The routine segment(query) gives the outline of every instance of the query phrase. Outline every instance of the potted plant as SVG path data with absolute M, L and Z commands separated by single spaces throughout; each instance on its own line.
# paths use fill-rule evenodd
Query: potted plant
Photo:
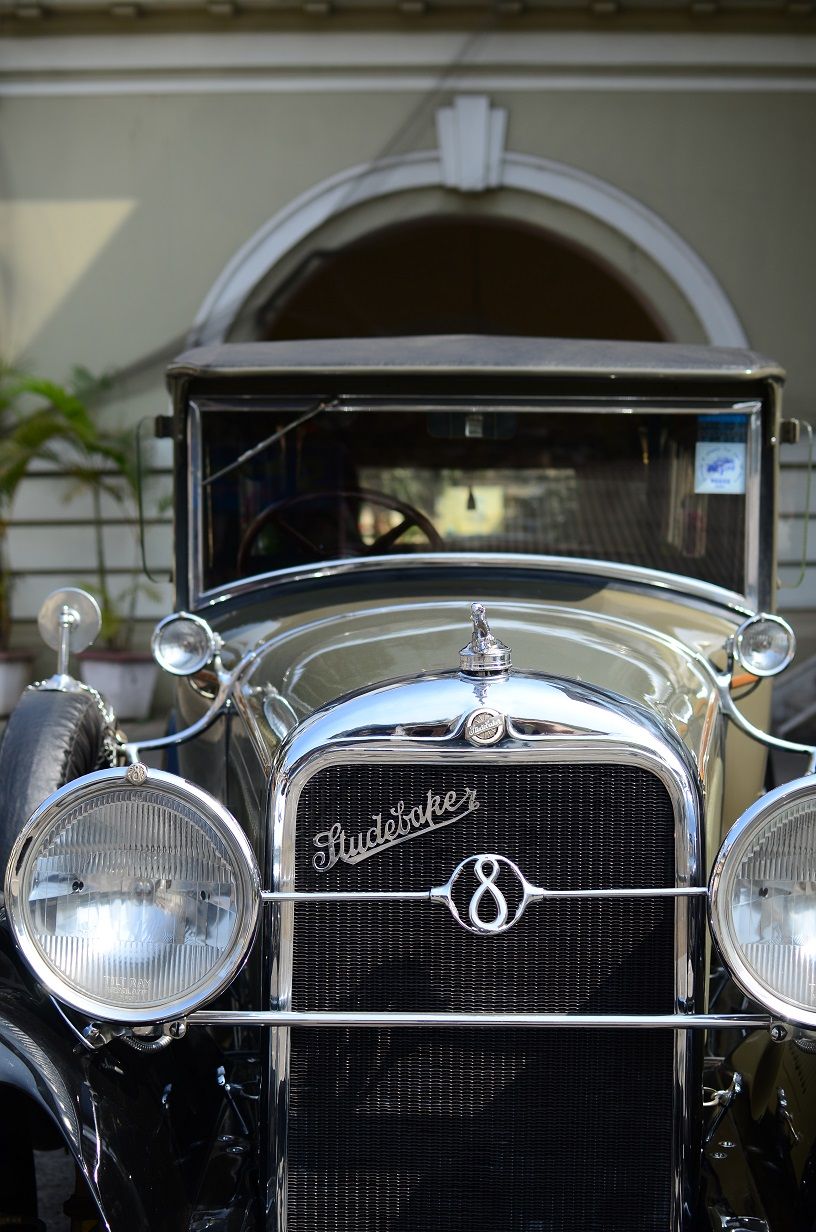
M 134 557 L 132 576 L 120 590 L 113 591 L 105 550 L 102 499 L 106 493 L 134 515 L 138 493 L 138 471 L 135 447 L 128 433 L 103 428 L 91 410 L 92 402 L 108 382 L 93 378 L 84 369 L 75 369 L 69 387 L 26 374 L 5 371 L 0 386 L 0 675 L 6 663 L 17 664 L 17 678 L 9 683 L 7 701 L 0 686 L 0 713 L 8 713 L 24 685 L 32 653 L 10 650 L 12 577 L 8 566 L 7 533 L 9 511 L 20 484 L 34 462 L 51 462 L 74 480 L 74 491 L 85 489 L 91 492 L 94 514 L 95 580 L 88 588 L 95 593 L 103 613 L 102 648 L 95 655 L 104 664 L 101 683 L 89 655 L 82 664 L 83 677 L 105 695 L 119 717 L 144 717 L 150 704 L 155 670 L 151 657 L 132 651 L 133 616 L 137 597 L 147 586 L 139 576 L 138 558 Z M 132 703 L 119 689 L 119 676 L 126 679 L 138 676 L 140 699 Z M 145 671 L 152 676 L 148 689 L 140 681 Z
M 101 440 L 85 402 L 72 389 L 43 379 L 4 368 L 0 372 L 0 715 L 8 714 L 16 702 L 30 674 L 33 651 L 12 647 L 12 576 L 8 559 L 8 531 L 11 508 L 20 485 L 34 463 L 46 461 L 65 466 L 66 456 L 79 461 L 107 445 Z
M 141 478 L 137 440 L 134 432 L 105 429 L 95 420 L 95 435 L 70 468 L 77 487 L 90 491 L 93 512 L 94 576 L 85 586 L 99 602 L 102 620 L 100 634 L 95 645 L 80 656 L 80 672 L 84 681 L 98 690 L 110 704 L 118 718 L 139 720 L 148 717 L 157 673 L 157 665 L 150 654 L 133 646 L 138 596 L 145 594 L 156 597 L 155 589 L 142 574 L 138 535 L 133 535 L 130 571 L 120 586 L 115 581 L 122 576 L 111 572 L 105 541 L 105 519 L 103 498 L 107 497 L 121 507 L 125 516 L 135 527 L 138 520 Z M 90 406 L 109 384 L 107 379 L 97 380 L 81 371 L 84 398 Z

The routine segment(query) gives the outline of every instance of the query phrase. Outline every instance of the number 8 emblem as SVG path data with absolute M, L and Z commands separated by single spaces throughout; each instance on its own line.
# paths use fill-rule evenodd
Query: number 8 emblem
M 468 914 L 472 924 L 479 932 L 497 932 L 502 931 L 508 917 L 507 901 L 496 883 L 500 870 L 499 860 L 490 855 L 477 858 L 474 865 L 474 871 L 480 883 L 470 901 Z M 484 895 L 489 892 L 496 907 L 494 918 L 487 920 L 483 919 L 480 913 L 480 909 Z
M 506 857 L 492 853 L 469 856 L 459 864 L 446 884 L 430 891 L 430 898 L 447 906 L 456 921 L 469 932 L 485 936 L 496 936 L 512 928 L 520 919 L 530 901 L 542 893 L 529 883 L 516 865 Z M 454 888 L 459 878 L 466 874 L 471 882 L 474 876 L 478 883 L 467 904 L 467 918 L 462 918 L 454 898 Z M 499 883 L 500 877 L 504 878 L 504 887 L 508 887 L 508 879 L 512 879 L 518 887 L 518 894 L 511 894 L 511 904 Z

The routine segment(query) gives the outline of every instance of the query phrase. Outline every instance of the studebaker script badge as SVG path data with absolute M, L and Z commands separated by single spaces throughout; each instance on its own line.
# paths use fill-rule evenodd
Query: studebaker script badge
M 313 867 L 319 871 L 326 871 L 339 862 L 354 864 L 408 840 L 455 823 L 479 809 L 475 788 L 466 787 L 460 792 L 452 789 L 443 795 L 429 789 L 422 803 L 409 807 L 401 800 L 386 813 L 372 814 L 370 827 L 359 831 L 356 835 L 348 834 L 339 821 L 314 836 L 313 843 L 319 850 L 313 858 Z

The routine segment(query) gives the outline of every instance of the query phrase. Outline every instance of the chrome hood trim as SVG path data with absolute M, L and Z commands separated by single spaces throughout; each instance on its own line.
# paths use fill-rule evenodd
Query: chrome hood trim
M 337 756 L 340 745 L 353 756 L 354 748 L 360 741 L 382 753 L 393 740 L 403 755 L 442 750 L 470 759 L 477 751 L 465 740 L 465 724 L 473 711 L 488 708 L 504 716 L 506 735 L 499 745 L 484 750 L 491 760 L 519 751 L 541 753 L 545 747 L 598 749 L 598 760 L 606 756 L 606 745 L 614 745 L 637 761 L 639 754 L 661 765 L 672 762 L 672 774 L 664 776 L 671 793 L 679 776 L 696 781 L 696 770 L 677 734 L 654 712 L 612 692 L 573 680 L 522 672 L 495 679 L 473 679 L 453 672 L 367 688 L 313 714 L 299 725 L 281 749 L 274 779 L 289 779 L 306 761 L 346 760 Z
M 312 565 L 291 567 L 238 580 L 225 586 L 202 592 L 195 600 L 196 610 L 204 612 L 245 599 L 261 590 L 285 588 L 292 585 L 343 577 L 386 572 L 413 573 L 424 570 L 449 572 L 452 568 L 477 567 L 482 571 L 516 569 L 536 574 L 581 576 L 603 584 L 629 586 L 660 591 L 744 615 L 753 615 L 757 610 L 744 595 L 704 581 L 644 567 L 595 559 L 513 553 L 449 553 L 442 552 L 329 560 Z

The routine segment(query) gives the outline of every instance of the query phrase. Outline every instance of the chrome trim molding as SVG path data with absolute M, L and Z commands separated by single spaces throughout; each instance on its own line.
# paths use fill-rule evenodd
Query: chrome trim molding
M 762 443 L 762 423 L 761 406 L 755 403 L 750 409 L 749 423 L 746 446 L 745 489 L 745 524 L 743 578 L 746 595 L 752 607 L 756 608 L 760 602 L 759 589 L 760 577 L 768 577 L 771 567 L 771 561 L 761 560 L 761 530 L 760 525 L 762 497 L 761 487 L 763 454 Z
M 816 746 L 802 744 L 771 735 L 751 723 L 738 708 L 731 694 L 731 672 L 720 675 L 714 675 L 718 696 L 724 715 L 733 722 L 737 728 L 752 739 L 770 748 L 774 748 L 800 754 L 808 758 L 805 774 L 811 775 L 816 771 Z
M 547 573 L 596 577 L 606 582 L 655 589 L 701 601 L 746 616 L 753 615 L 756 609 L 746 596 L 704 581 L 644 567 L 587 558 L 509 553 L 461 553 L 439 552 L 328 560 L 315 565 L 290 567 L 246 578 L 204 592 L 192 591 L 192 605 L 199 610 L 210 609 L 268 588 L 280 588 L 296 583 L 399 569 L 400 573 L 428 568 L 445 571 L 457 566 L 474 566 L 484 570 L 523 569 L 535 574 Z
M 142 751 L 161 749 L 185 743 L 207 730 L 225 710 L 230 702 L 233 686 L 237 674 L 237 670 L 219 679 L 219 687 L 216 696 L 204 714 L 190 726 L 166 736 L 127 742 L 122 746 L 125 760 L 131 764 L 140 761 Z
M 620 415 L 635 412 L 643 414 L 748 414 L 761 409 L 761 403 L 755 399 L 746 400 L 722 397 L 658 397 L 637 395 L 614 397 L 607 394 L 602 398 L 584 395 L 566 396 L 541 395 L 537 397 L 485 396 L 462 399 L 461 395 L 431 398 L 407 395 L 403 398 L 390 396 L 372 397 L 339 394 L 332 400 L 332 409 L 362 413 L 445 412 L 472 408 L 482 411 L 525 413 Z
M 706 380 L 742 387 L 745 383 L 785 376 L 776 361 L 743 346 L 715 346 L 695 344 L 605 340 L 515 337 L 461 334 L 412 338 L 408 347 L 404 337 L 298 339 L 267 342 L 212 343 L 187 350 L 171 363 L 167 377 L 172 384 L 197 378 L 294 375 L 329 376 L 350 386 L 362 375 L 395 374 L 407 382 L 416 376 L 434 377 L 434 385 L 451 375 L 499 375 L 511 387 L 519 378 L 574 377 L 610 378 L 622 383 L 625 379 L 645 377 L 676 380 L 695 398 L 699 382 Z
M 744 558 L 744 596 L 707 582 L 644 567 L 598 560 L 505 553 L 419 553 L 408 556 L 367 557 L 348 560 L 328 560 L 315 566 L 288 567 L 204 590 L 201 549 L 203 542 L 201 403 L 189 401 L 188 434 L 189 467 L 187 497 L 189 513 L 188 560 L 189 603 L 196 609 L 228 601 L 258 589 L 353 571 L 392 567 L 398 561 L 400 568 L 476 561 L 482 565 L 495 561 L 502 566 L 556 568 L 555 562 L 562 562 L 562 572 L 584 572 L 630 584 L 658 586 L 750 615 L 759 603 L 759 577 L 767 575 L 772 562 L 760 560 L 761 475 L 762 453 L 762 404 L 755 400 L 736 402 L 732 399 L 665 400 L 633 397 L 621 400 L 597 399 L 486 400 L 493 406 L 508 405 L 514 410 L 583 412 L 623 414 L 632 407 L 653 413 L 685 412 L 691 415 L 714 411 L 748 414 L 749 426 L 746 454 L 746 500 Z M 393 402 L 353 398 L 335 400 L 344 409 L 411 409 L 412 404 L 428 407 L 418 399 Z M 445 409 L 462 403 L 455 398 L 443 401 Z
M 455 920 L 467 930 L 483 935 L 502 933 L 519 922 L 531 903 L 547 900 L 606 899 L 636 899 L 708 897 L 707 887 L 640 888 L 596 890 L 592 889 L 554 891 L 531 884 L 516 865 L 506 857 L 496 852 L 469 856 L 458 865 L 445 884 L 425 891 L 326 891 L 308 892 L 286 891 L 261 891 L 262 903 L 287 902 L 298 903 L 321 902 L 381 902 L 408 901 L 441 904 L 447 908 Z M 477 889 L 471 901 L 469 913 L 473 928 L 463 921 L 454 901 L 453 890 L 457 877 L 471 864 L 475 866 L 477 878 L 495 901 L 497 912 L 494 923 L 485 923 L 478 906 L 481 890 Z M 521 900 L 512 917 L 508 916 L 507 902 L 501 890 L 493 884 L 502 866 L 515 876 L 522 891 Z M 484 871 L 485 862 L 493 866 Z
M 187 574 L 188 591 L 191 606 L 196 606 L 196 596 L 200 593 L 202 582 L 201 572 L 202 562 L 203 529 L 202 488 L 202 448 L 201 415 L 198 403 L 190 401 L 187 425 L 188 472 L 187 473 L 188 547 Z
M 442 903 L 448 906 L 448 893 L 449 882 L 442 886 L 423 891 L 317 891 L 311 892 L 283 891 L 261 891 L 261 901 L 266 903 L 281 902 L 356 902 L 417 901 Z M 699 886 L 594 890 L 564 890 L 556 891 L 534 886 L 525 880 L 528 902 L 546 899 L 598 899 L 707 897 L 708 888 Z
M 216 694 L 205 712 L 192 725 L 166 736 L 143 740 L 126 742 L 122 747 L 126 761 L 132 763 L 140 760 L 141 750 L 155 750 L 183 744 L 204 732 L 219 718 L 233 701 L 234 696 L 239 695 L 235 687 L 245 670 L 249 669 L 266 651 L 268 643 L 265 642 L 244 655 L 232 669 L 227 671 L 221 666 L 220 657 L 216 659 L 215 667 L 218 686 Z
M 768 1014 L 684 1014 L 660 1015 L 508 1014 L 401 1013 L 292 1011 L 236 1011 L 198 1010 L 187 1016 L 189 1025 L 211 1026 L 215 1025 L 330 1028 L 453 1027 L 498 1027 L 528 1029 L 573 1027 L 590 1029 L 609 1028 L 653 1029 L 660 1028 L 677 1030 L 722 1028 L 745 1029 L 770 1029 L 775 1020 Z

